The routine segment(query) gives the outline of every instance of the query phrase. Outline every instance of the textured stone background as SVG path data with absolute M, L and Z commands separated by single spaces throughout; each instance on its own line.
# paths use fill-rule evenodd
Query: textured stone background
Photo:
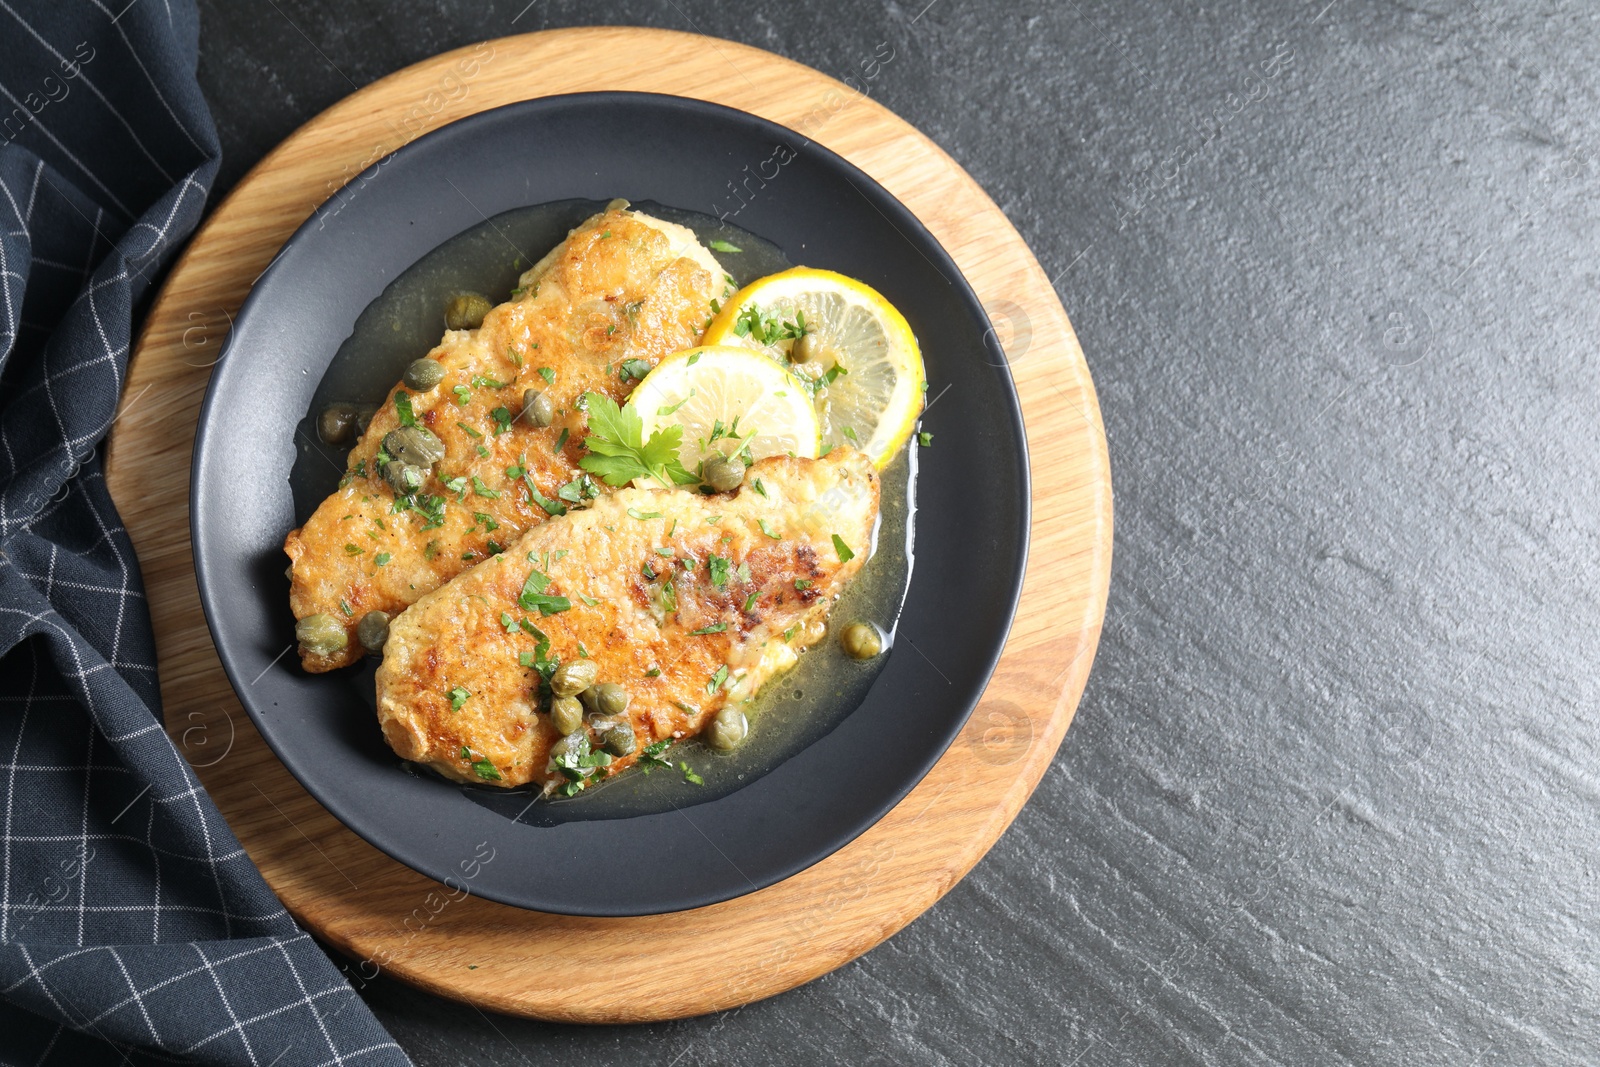
M 736 38 L 843 76 L 886 40 L 896 51 L 873 93 L 948 149 L 1003 206 L 1054 278 L 1094 371 L 1110 441 L 1117 503 L 1116 566 L 1104 640 L 1079 717 L 1037 794 L 999 845 L 941 904 L 877 951 L 804 989 L 723 1016 L 649 1027 L 574 1029 L 484 1015 L 390 982 L 369 987 L 370 1003 L 421 1064 L 714 1064 L 1580 1064 L 1600 1059 L 1600 978 L 1592 948 L 1600 894 L 1590 859 L 1599 829 L 1596 530 L 1596 221 L 1600 109 L 1593 70 L 1600 29 L 1588 4 L 1441 0 L 1227 4 L 922 0 L 874 8 L 840 1 L 426 2 L 205 1 L 201 75 L 225 144 L 224 186 L 302 122 L 354 89 L 413 61 L 487 36 L 592 22 L 654 25 Z

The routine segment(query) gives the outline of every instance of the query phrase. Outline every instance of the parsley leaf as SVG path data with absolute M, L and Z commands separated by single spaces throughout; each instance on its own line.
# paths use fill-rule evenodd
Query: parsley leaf
M 610 486 L 619 487 L 639 477 L 653 477 L 665 484 L 688 485 L 699 480 L 684 468 L 677 455 L 683 432 L 681 426 L 668 426 L 657 430 L 644 441 L 642 419 L 631 403 L 621 407 L 603 394 L 585 393 L 590 433 L 586 441 L 588 453 L 580 459 L 580 467 L 603 478 Z
M 854 558 L 855 554 L 838 534 L 832 534 L 832 541 L 841 562 L 842 563 L 848 562 Z
M 397 391 L 394 397 L 396 408 L 400 423 L 403 427 L 412 427 L 417 425 L 409 394 L 403 391 Z
M 536 371 L 546 380 L 547 384 L 554 384 L 556 373 L 554 369 L 550 367 L 541 367 Z
M 931 447 L 933 439 L 933 433 L 925 431 L 920 431 L 917 435 L 920 447 Z
M 712 584 L 720 589 L 726 587 L 731 569 L 730 560 L 713 554 L 709 557 L 708 566 Z
M 691 635 L 706 635 L 725 632 L 727 628 L 727 624 L 724 620 L 717 623 L 691 631 Z
M 690 768 L 686 763 L 680 762 L 678 765 L 684 776 L 686 782 L 699 786 L 704 786 L 704 779 Z
M 715 251 L 729 253 L 741 253 L 742 249 L 722 239 L 715 239 L 708 242 L 709 248 Z
M 709 680 L 706 686 L 706 690 L 708 694 L 715 694 L 724 684 L 727 681 L 729 673 L 726 665 L 721 665 Z
M 451 711 L 459 711 L 464 705 L 471 695 L 470 691 L 462 687 L 458 686 L 451 689 L 448 694 L 451 702 Z
M 666 738 L 644 747 L 638 763 L 647 775 L 651 769 L 658 766 L 671 767 L 671 760 L 664 758 L 664 754 L 673 745 L 673 739 Z
M 536 569 L 530 572 L 519 597 L 519 605 L 525 610 L 538 610 L 542 615 L 546 616 L 569 610 L 572 602 L 566 597 L 546 594 L 545 590 L 551 583 L 549 577 Z

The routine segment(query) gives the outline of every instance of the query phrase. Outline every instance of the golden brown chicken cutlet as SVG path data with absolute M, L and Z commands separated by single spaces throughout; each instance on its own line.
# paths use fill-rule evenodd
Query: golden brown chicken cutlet
M 694 736 L 724 707 L 750 702 L 766 681 L 794 664 L 799 651 L 822 637 L 830 605 L 867 559 L 879 505 L 878 476 L 866 455 L 842 448 L 821 459 L 767 458 L 754 463 L 742 487 L 731 494 L 628 488 L 532 529 L 508 549 L 423 597 L 392 623 L 376 681 L 378 715 L 385 738 L 400 757 L 431 766 L 452 779 L 510 787 L 532 784 L 573 792 L 628 767 L 659 742 Z M 580 698 L 590 711 L 580 726 L 557 729 L 550 680 L 573 663 L 590 687 Z
M 284 543 L 291 565 L 291 604 L 302 634 L 300 652 L 305 669 L 324 672 L 354 662 L 364 654 L 357 625 L 369 611 L 393 615 L 470 566 L 489 557 L 544 520 L 610 490 L 578 469 L 586 423 L 578 401 L 590 391 L 621 401 L 660 358 L 698 342 L 714 300 L 732 283 L 688 229 L 617 207 L 588 219 L 524 275 L 514 299 L 491 310 L 477 329 L 448 331 L 427 357 L 440 365 L 439 383 L 425 390 L 397 385 L 352 450 L 339 488 Z M 525 412 L 530 390 L 544 395 Z

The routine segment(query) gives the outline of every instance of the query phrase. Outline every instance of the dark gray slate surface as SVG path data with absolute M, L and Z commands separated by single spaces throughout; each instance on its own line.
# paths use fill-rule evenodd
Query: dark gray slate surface
M 1591 856 L 1600 831 L 1597 593 L 1597 220 L 1600 26 L 1588 4 L 1427 0 L 1407 7 L 1353 0 L 1253 5 L 933 2 L 875 8 L 832 2 L 427 3 L 203 2 L 202 77 L 226 147 L 223 188 L 297 125 L 360 85 L 438 51 L 507 32 L 595 22 L 654 25 L 733 37 L 844 76 L 884 40 L 896 49 L 873 94 L 947 148 L 1005 208 L 1052 275 L 1090 358 L 1110 439 L 1117 499 L 1116 567 L 1104 641 L 1078 720 L 1037 794 L 999 845 L 942 903 L 879 950 L 809 987 L 720 1017 L 652 1027 L 575 1029 L 485 1015 L 382 980 L 368 999 L 420 1064 L 794 1063 L 1573 1064 L 1600 1062 L 1600 988 L 1592 937 L 1600 902 Z

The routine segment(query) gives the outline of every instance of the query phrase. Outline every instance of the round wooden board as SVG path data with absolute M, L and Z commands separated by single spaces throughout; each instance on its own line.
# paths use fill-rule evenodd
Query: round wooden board
M 382 969 L 442 995 L 494 1010 L 561 1021 L 610 1022 L 668 1019 L 726 1009 L 794 988 L 859 956 L 920 915 L 970 869 L 1012 821 L 1052 759 L 1077 706 L 1097 644 L 1108 587 L 1112 538 L 1110 471 L 1096 397 L 1080 348 L 1051 284 L 1014 228 L 972 179 L 931 141 L 855 88 L 773 54 L 702 36 L 631 27 L 552 31 L 490 41 L 418 63 L 361 90 L 311 121 L 260 162 L 202 227 L 158 296 L 138 344 L 108 454 L 108 483 L 138 552 L 154 621 L 168 730 L 277 894 L 301 923 L 362 962 L 346 969 L 357 985 Z M 415 136 L 478 111 L 537 96 L 592 90 L 637 90 L 694 97 L 736 107 L 791 127 L 863 168 L 917 214 L 949 251 L 987 307 L 1012 366 L 1029 431 L 1033 492 L 1030 562 L 1020 608 L 998 669 L 969 725 L 925 780 L 876 827 L 829 859 L 773 887 L 692 913 L 621 919 L 588 919 L 524 911 L 453 892 L 390 859 L 349 831 L 307 794 L 263 744 L 221 670 L 198 600 L 187 526 L 190 459 L 199 406 L 233 314 L 282 244 L 327 196 Z M 875 68 L 862 67 L 859 88 L 869 91 Z

